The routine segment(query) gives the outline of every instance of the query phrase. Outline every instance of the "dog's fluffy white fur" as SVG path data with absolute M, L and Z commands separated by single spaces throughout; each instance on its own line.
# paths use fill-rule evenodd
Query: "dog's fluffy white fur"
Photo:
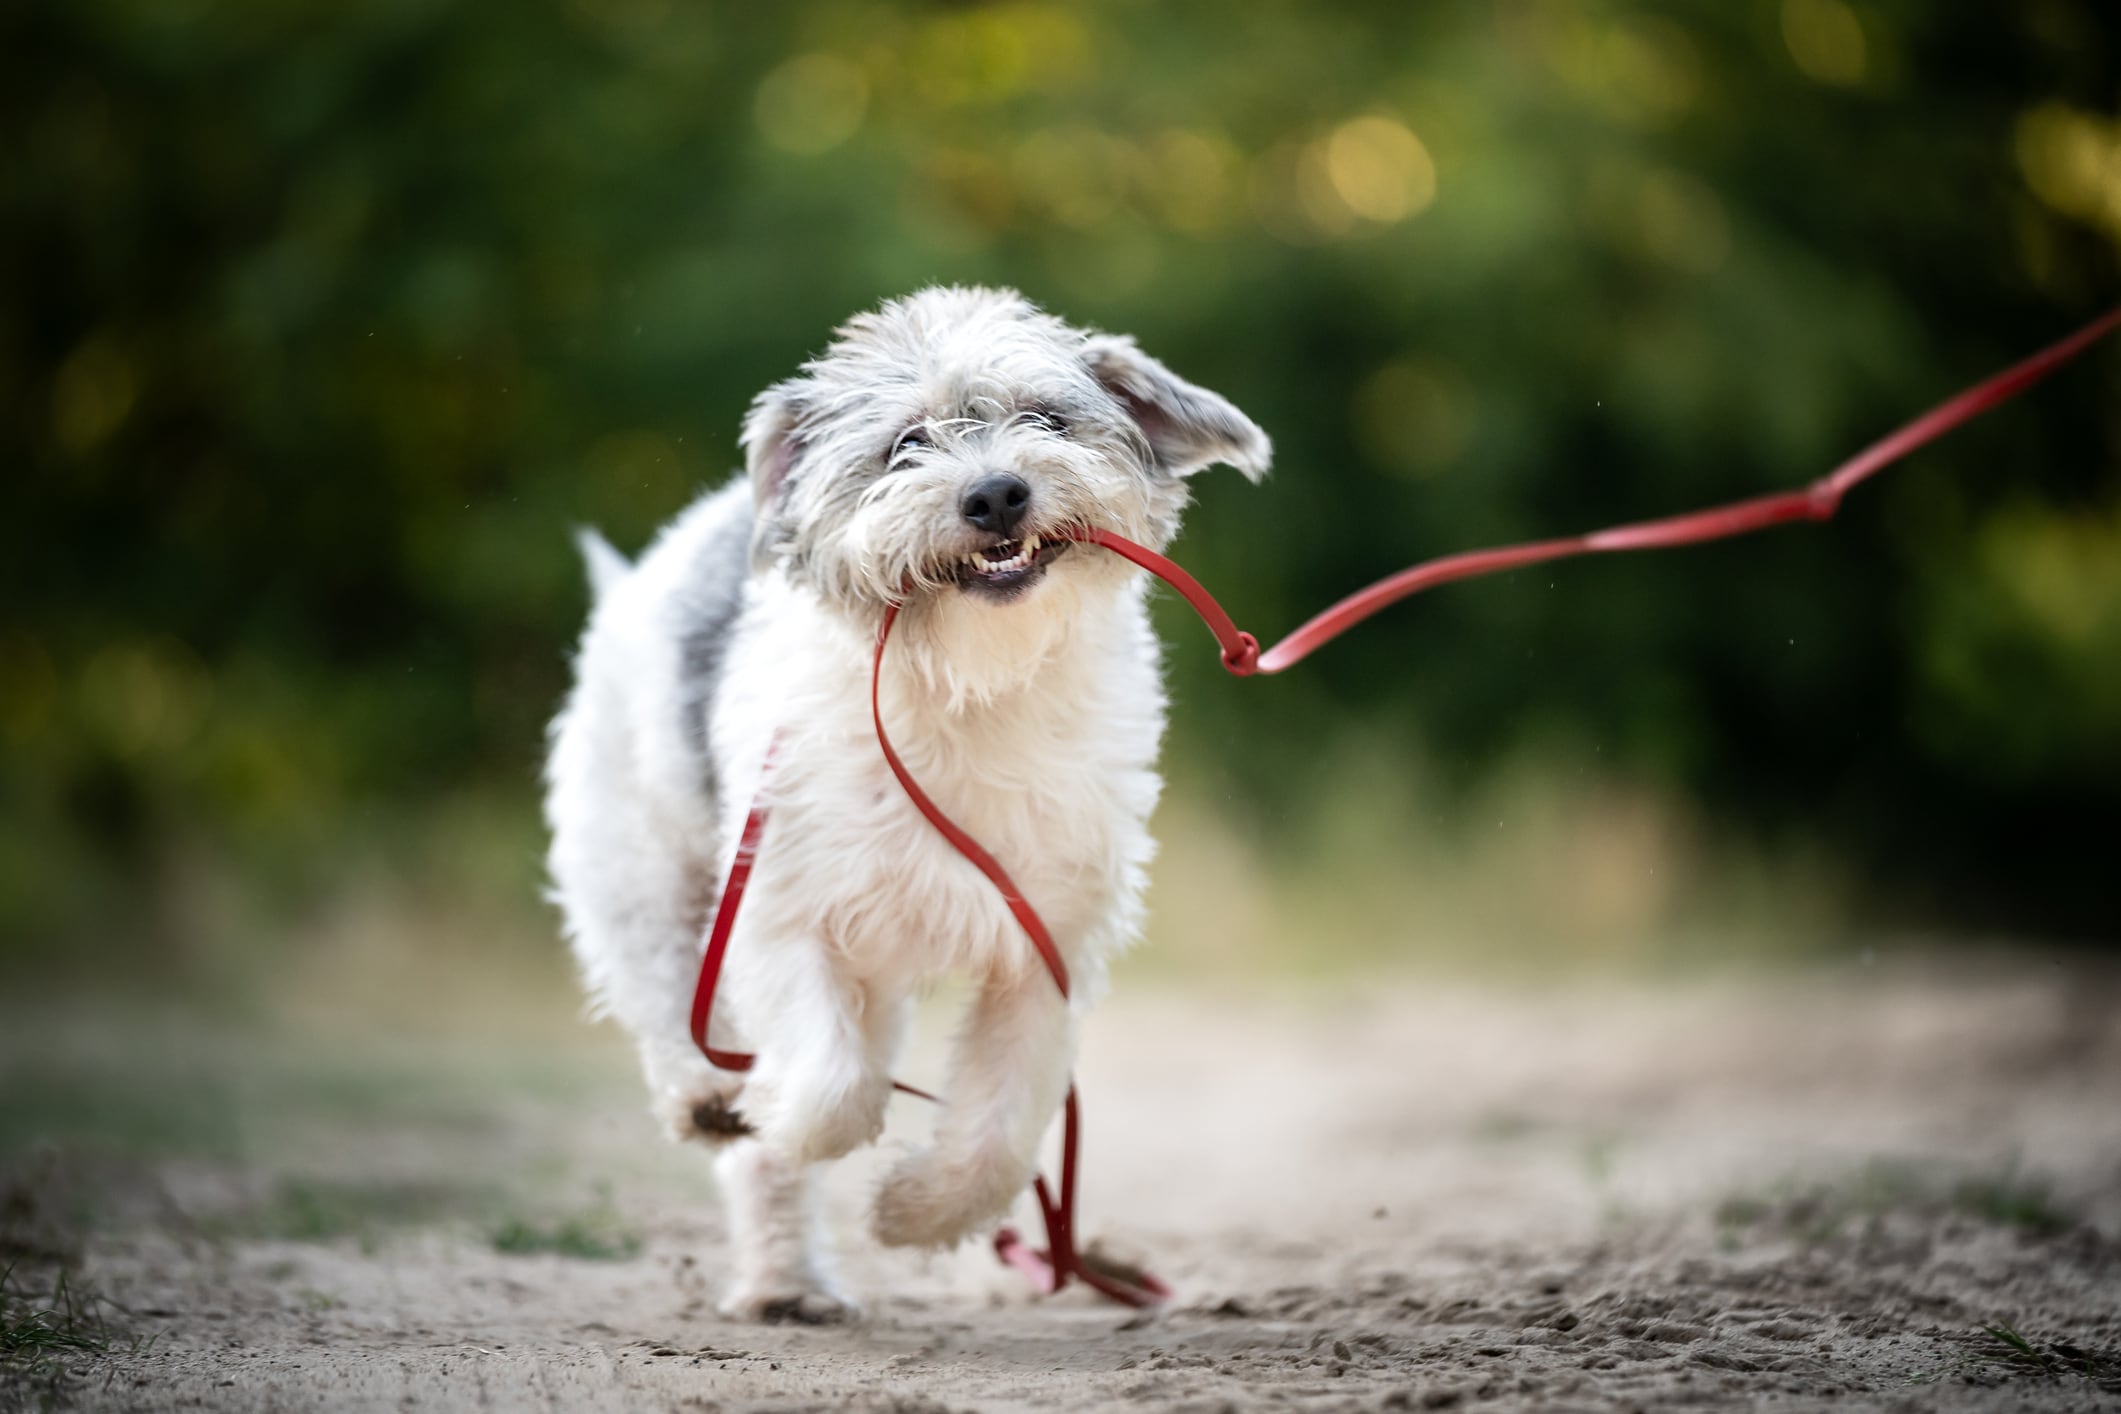
M 993 1226 L 1031 1178 L 1037 1144 L 1064 1097 L 1080 1013 L 1139 926 L 1164 705 L 1142 574 L 1109 552 L 1030 536 L 1098 525 L 1159 548 L 1175 533 L 1190 473 L 1223 462 L 1258 478 L 1270 458 L 1265 434 L 1221 397 L 1182 381 L 1125 339 L 1074 330 L 1011 292 L 938 287 L 854 318 L 801 374 L 759 396 L 743 431 L 749 474 L 695 502 L 633 567 L 594 535 L 583 537 L 597 600 L 577 661 L 577 685 L 552 730 L 547 799 L 554 891 L 594 1004 L 633 1032 L 658 1116 L 672 1136 L 714 1141 L 736 1249 L 728 1311 L 760 1319 L 835 1320 L 855 1308 L 834 1282 L 810 1202 L 811 1169 L 878 1136 L 912 999 L 948 972 L 975 981 L 932 1146 L 901 1158 L 876 1196 L 872 1228 L 884 1243 L 940 1247 Z M 1001 860 L 1047 921 L 1074 979 L 1071 1012 L 993 888 L 921 818 L 887 771 L 869 723 L 870 658 L 884 605 L 906 603 L 882 677 L 882 708 L 904 762 L 938 804 Z M 759 1053 L 748 1075 L 711 1068 L 688 1037 L 689 1001 L 722 882 L 774 741 L 770 821 L 731 947 L 714 1024 L 715 1043 Z M 1014 482 L 1010 513 L 977 497 Z

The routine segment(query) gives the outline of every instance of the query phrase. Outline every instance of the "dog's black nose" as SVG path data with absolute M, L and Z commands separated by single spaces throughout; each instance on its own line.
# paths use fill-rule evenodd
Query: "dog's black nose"
M 965 520 L 982 530 L 1005 536 L 1010 536 L 1028 513 L 1032 489 L 1020 478 L 1011 474 L 993 474 L 981 478 L 967 489 L 961 501 L 961 512 Z

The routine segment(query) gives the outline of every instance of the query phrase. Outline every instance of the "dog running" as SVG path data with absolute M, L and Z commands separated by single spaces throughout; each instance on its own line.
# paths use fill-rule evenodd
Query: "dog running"
M 1268 436 L 1226 399 L 1181 379 L 1127 338 L 1073 328 L 1011 291 L 933 287 L 849 320 L 820 355 L 755 399 L 741 434 L 747 472 L 690 505 L 633 564 L 591 532 L 582 537 L 595 597 L 570 696 L 552 728 L 546 795 L 552 888 L 594 1009 L 634 1036 L 655 1114 L 671 1137 L 711 1144 L 734 1247 L 724 1314 L 747 1320 L 833 1322 L 860 1312 L 839 1282 L 812 1203 L 817 1167 L 878 1138 L 913 1001 L 948 974 L 973 983 L 932 1144 L 898 1158 L 875 1196 L 870 1227 L 883 1244 L 939 1249 L 992 1231 L 1031 1180 L 1038 1143 L 1064 1100 L 1079 1021 L 1141 925 L 1165 703 L 1142 571 L 1062 536 L 1102 528 L 1160 550 L 1177 534 L 1192 474 L 1222 463 L 1258 481 L 1271 462 Z M 870 725 L 869 672 L 880 617 L 894 601 L 904 606 L 878 689 L 900 756 L 937 802 L 1005 865 L 1046 919 L 1076 987 L 1064 1003 L 999 895 L 920 815 L 889 774 Z M 771 824 L 731 946 L 711 1042 L 759 1054 L 745 1074 L 712 1068 L 689 1036 L 689 1009 L 705 936 L 772 747 Z

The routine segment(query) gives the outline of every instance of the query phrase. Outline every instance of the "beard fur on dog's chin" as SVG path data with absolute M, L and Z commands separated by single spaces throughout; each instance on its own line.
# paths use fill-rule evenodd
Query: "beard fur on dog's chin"
M 1086 577 L 1049 572 L 1015 599 L 1002 603 L 954 585 L 905 599 L 885 669 L 909 673 L 952 713 L 987 704 L 1013 692 L 1036 688 L 1041 677 L 1054 670 L 1060 657 L 1098 620 L 1110 615 L 1101 601 L 1114 601 L 1125 592 L 1122 586 L 1100 584 Z M 872 635 L 881 616 L 880 610 L 869 622 Z

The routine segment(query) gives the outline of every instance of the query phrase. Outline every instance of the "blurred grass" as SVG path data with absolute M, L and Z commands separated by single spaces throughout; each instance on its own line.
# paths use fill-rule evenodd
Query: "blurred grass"
M 581 1211 L 547 1218 L 511 1216 L 492 1228 L 489 1239 L 495 1251 L 511 1255 L 549 1254 L 582 1260 L 604 1261 L 629 1259 L 639 1253 L 643 1242 L 614 1209 L 607 1191 L 595 1206 Z
M 656 1142 L 628 1053 L 608 1029 L 585 1027 L 563 968 L 534 966 L 510 973 L 502 956 L 444 958 L 401 955 L 399 992 L 352 997 L 335 988 L 333 969 L 246 974 L 248 997 L 174 988 L 153 999 L 98 989 L 0 1006 L 0 1250 L 63 1262 L 94 1237 L 156 1231 L 215 1247 L 261 1243 L 348 1244 L 370 1253 L 437 1229 L 517 1250 L 593 1259 L 630 1251 L 637 1241 L 618 1214 L 643 1182 L 702 1184 L 696 1156 Z
M 1157 820 L 1161 849 L 1154 876 L 1145 964 L 1180 974 L 1219 970 L 1322 973 L 1411 972 L 1516 977 L 1648 972 L 1795 960 L 1848 948 L 1854 912 L 1835 862 L 1801 842 L 1779 854 L 1723 832 L 1687 800 L 1595 769 L 1526 758 L 1462 795 L 1440 790 L 1419 761 L 1358 739 L 1327 743 L 1307 773 L 1316 790 L 1274 829 L 1246 814 L 1235 791 L 1181 768 Z
M 2050 1182 L 2010 1162 L 1985 1170 L 1952 1172 L 1932 1162 L 1881 1159 L 1868 1162 L 1829 1182 L 1784 1180 L 1763 1191 L 1733 1195 L 1719 1205 L 1714 1217 L 1728 1244 L 1742 1237 L 1776 1233 L 1813 1246 L 1852 1235 L 1862 1225 L 1892 1214 L 1945 1212 L 2035 1238 L 2051 1237 L 2076 1227 L 2084 1220 L 2059 1201 Z
M 98 1354 L 108 1348 L 108 1340 L 94 1314 L 93 1297 L 85 1303 L 76 1295 L 68 1275 L 62 1270 L 50 1292 L 32 1292 L 18 1278 L 15 1263 L 0 1269 L 0 1364 L 23 1365 L 41 1356 L 63 1353 Z
M 266 1197 L 248 1206 L 219 1213 L 198 1224 L 198 1232 L 213 1240 L 283 1241 L 317 1243 L 351 1239 L 364 1251 L 375 1251 L 390 1231 L 430 1225 L 494 1200 L 493 1191 L 432 1182 L 400 1183 L 282 1178 L 274 1184 Z

